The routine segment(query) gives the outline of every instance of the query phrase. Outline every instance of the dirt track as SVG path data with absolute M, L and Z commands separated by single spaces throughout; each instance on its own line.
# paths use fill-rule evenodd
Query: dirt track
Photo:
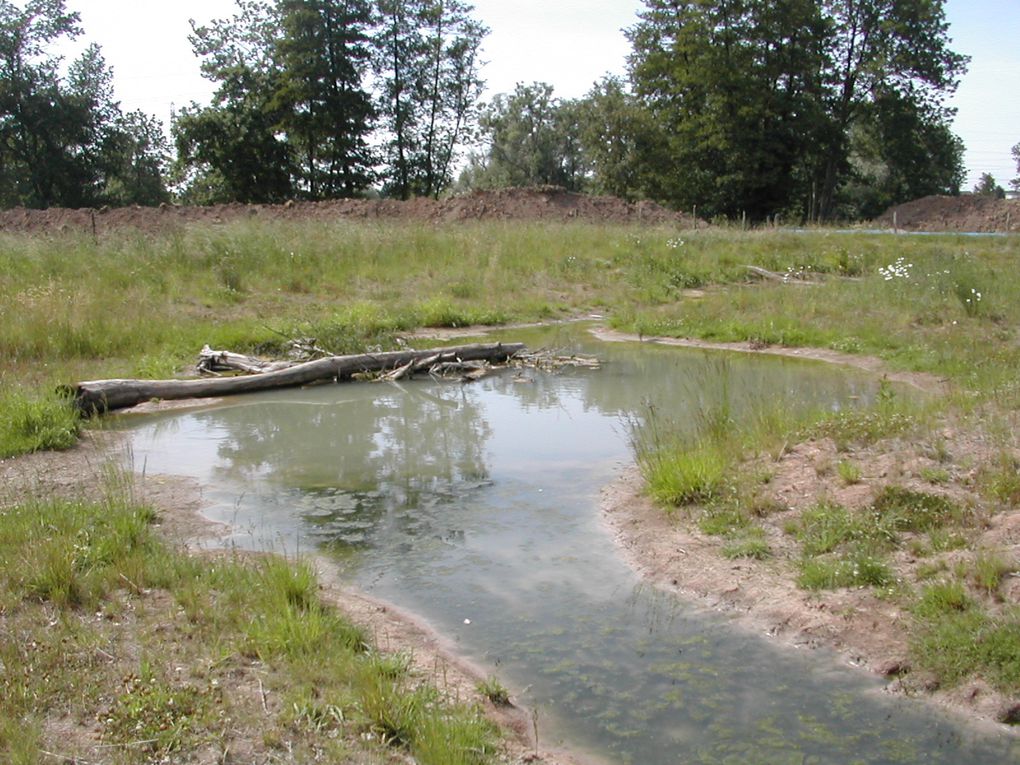
M 420 198 L 407 201 L 389 200 L 335 200 L 315 202 L 292 202 L 276 205 L 255 205 L 233 204 L 198 207 L 163 205 L 157 208 L 132 207 L 100 210 L 55 208 L 44 210 L 17 208 L 0 212 L 0 231 L 27 232 L 91 231 L 94 224 L 97 233 L 130 226 L 145 231 L 159 231 L 197 223 L 218 224 L 250 218 L 266 220 L 367 220 L 416 221 L 434 223 L 476 221 L 575 221 L 595 223 L 675 224 L 684 227 L 695 227 L 694 219 L 685 214 L 669 210 L 653 202 L 644 201 L 633 203 L 613 197 L 580 195 L 553 186 L 476 192 L 441 200 Z M 702 220 L 696 225 L 707 226 Z

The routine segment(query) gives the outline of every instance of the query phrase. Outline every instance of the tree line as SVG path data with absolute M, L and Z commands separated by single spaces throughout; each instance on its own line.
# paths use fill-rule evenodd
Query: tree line
M 190 40 L 204 75 L 218 86 L 209 105 L 190 104 L 172 115 L 169 143 L 158 121 L 138 112 L 124 114 L 112 96 L 112 75 L 95 45 L 66 67 L 50 50 L 59 39 L 81 36 L 80 19 L 59 0 L 29 0 L 22 9 L 0 0 L 0 206 L 154 204 L 174 197 L 187 203 L 254 202 L 349 197 L 376 193 L 403 199 L 461 189 L 551 184 L 574 190 L 650 199 L 710 216 L 813 220 L 872 217 L 896 202 L 936 193 L 958 193 L 963 176 L 962 143 L 950 130 L 951 111 L 944 104 L 966 70 L 967 58 L 951 50 L 942 0 L 646 0 L 627 36 L 632 46 L 625 77 L 605 77 L 580 99 L 559 99 L 546 83 L 522 84 L 482 105 L 480 47 L 487 31 L 463 0 L 237 0 L 234 16 L 192 26 Z M 472 149 L 465 164 L 457 155 L 466 148 Z
M 626 78 L 602 80 L 581 100 L 556 100 L 547 84 L 520 85 L 513 95 L 494 99 L 481 117 L 491 143 L 469 165 L 464 184 L 496 185 L 537 175 L 546 181 L 628 197 L 651 198 L 707 215 L 804 220 L 871 217 L 896 202 L 936 193 L 957 194 L 963 178 L 962 143 L 950 130 L 952 113 L 944 104 L 965 71 L 967 58 L 951 51 L 942 0 L 645 0 L 636 25 L 625 31 L 632 45 Z

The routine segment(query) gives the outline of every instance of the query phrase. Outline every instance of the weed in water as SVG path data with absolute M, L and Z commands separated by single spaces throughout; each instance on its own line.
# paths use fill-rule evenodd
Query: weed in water
M 494 676 L 491 676 L 477 683 L 477 689 L 481 695 L 497 706 L 509 706 L 511 703 L 509 693 L 506 687 Z

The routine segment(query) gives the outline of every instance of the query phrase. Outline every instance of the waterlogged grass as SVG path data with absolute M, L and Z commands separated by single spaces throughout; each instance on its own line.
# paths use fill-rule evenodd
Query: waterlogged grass
M 376 653 L 367 635 L 322 601 L 318 582 L 310 566 L 274 557 L 195 559 L 169 549 L 151 533 L 152 511 L 131 499 L 128 483 L 112 473 L 106 498 L 96 501 L 29 499 L 0 509 L 0 662 L 9 669 L 0 676 L 0 761 L 41 762 L 45 752 L 59 750 L 62 757 L 87 761 L 122 749 L 145 761 L 189 761 L 200 752 L 219 752 L 225 758 L 237 734 L 262 743 L 270 760 L 274 748 L 289 749 L 301 762 L 329 753 L 335 761 L 402 761 L 406 756 L 435 765 L 481 764 L 494 761 L 499 735 L 479 709 L 451 700 L 410 667 L 406 659 Z M 79 720 L 99 738 L 98 750 L 92 734 L 54 742 L 49 725 L 58 719 Z M 287 704 L 265 703 L 286 696 Z M 248 675 L 247 686 L 236 679 Z

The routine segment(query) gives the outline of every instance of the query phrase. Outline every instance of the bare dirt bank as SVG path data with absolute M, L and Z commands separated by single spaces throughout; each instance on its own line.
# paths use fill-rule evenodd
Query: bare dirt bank
M 956 196 L 929 196 L 892 207 L 872 223 L 877 226 L 890 229 L 894 227 L 909 231 L 985 233 L 1014 233 L 1020 231 L 1020 200 L 997 199 L 991 196 L 963 194 Z
M 357 199 L 275 204 L 228 204 L 205 206 L 164 205 L 150 208 L 132 207 L 96 210 L 55 208 L 44 210 L 17 208 L 0 212 L 0 231 L 32 233 L 79 232 L 101 234 L 125 228 L 149 232 L 173 230 L 196 224 L 220 224 L 245 220 L 276 221 L 381 221 L 433 223 L 450 223 L 480 221 L 532 221 L 654 225 L 670 223 L 686 228 L 705 227 L 706 223 L 648 201 L 630 202 L 614 197 L 577 194 L 557 187 L 534 187 L 479 191 L 440 200 L 421 198 L 404 201 L 389 199 Z

